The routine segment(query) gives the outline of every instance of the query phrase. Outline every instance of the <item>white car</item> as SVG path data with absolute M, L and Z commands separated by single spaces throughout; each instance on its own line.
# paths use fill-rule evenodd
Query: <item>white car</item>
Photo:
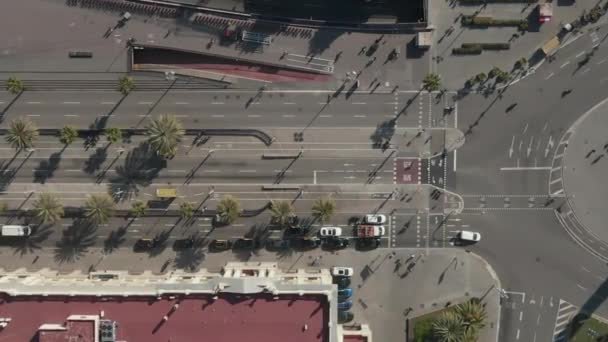
M 328 226 L 330 227 L 322 227 L 320 230 L 319 235 L 322 237 L 334 237 L 341 236 L 342 232 L 342 229 L 339 227 L 334 227 Z
M 354 269 L 350 267 L 333 267 L 332 266 L 331 271 L 332 276 L 343 277 L 351 277 L 354 273 Z
M 387 221 L 387 217 L 385 215 L 379 214 L 369 214 L 364 217 L 365 223 L 372 224 L 383 224 Z
M 463 231 L 459 231 L 457 235 L 460 240 L 462 240 L 476 242 L 480 241 L 481 237 L 480 233 L 471 231 L 461 230 Z

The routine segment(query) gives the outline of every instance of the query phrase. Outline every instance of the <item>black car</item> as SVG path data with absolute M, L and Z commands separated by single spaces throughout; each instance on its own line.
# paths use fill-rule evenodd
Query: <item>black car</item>
M 379 247 L 380 243 L 380 239 L 376 238 L 358 238 L 356 244 L 356 248 L 359 250 L 369 250 L 374 249 Z
M 145 238 L 137 240 L 134 246 L 134 251 L 137 252 L 143 252 L 148 251 L 158 246 L 159 242 L 159 240 L 155 238 L 154 239 Z
M 348 311 L 344 311 L 340 310 L 339 312 L 338 310 L 338 323 L 341 324 L 347 323 L 351 322 L 354 318 L 354 314 L 352 312 Z
M 180 250 L 192 248 L 195 246 L 195 239 L 191 237 L 190 238 L 182 239 L 178 239 L 174 242 L 173 249 L 176 250 Z
M 323 242 L 323 246 L 330 249 L 342 249 L 348 247 L 350 243 L 348 239 L 344 238 L 335 237 L 333 238 L 329 238 L 324 240 Z
M 209 246 L 209 250 L 213 252 L 219 252 L 227 250 L 230 250 L 232 247 L 232 242 L 229 240 L 215 239 L 210 242 Z
M 341 289 L 349 287 L 351 283 L 351 281 L 350 277 L 335 277 L 334 279 L 334 283 L 337 284 L 339 289 Z
M 292 242 L 296 248 L 301 249 L 313 249 L 318 247 L 321 245 L 321 241 L 319 238 L 315 237 L 304 237 L 300 238 L 296 238 L 292 240 Z
M 281 239 L 268 239 L 266 242 L 266 248 L 271 251 L 285 250 L 286 249 L 290 248 L 290 242 L 289 240 Z
M 308 228 L 302 227 L 290 227 L 286 229 L 284 234 L 288 237 L 300 237 L 305 236 L 308 234 L 309 230 Z
M 257 248 L 258 245 L 254 239 L 242 238 L 240 238 L 235 241 L 233 245 L 233 249 L 247 250 L 251 250 Z

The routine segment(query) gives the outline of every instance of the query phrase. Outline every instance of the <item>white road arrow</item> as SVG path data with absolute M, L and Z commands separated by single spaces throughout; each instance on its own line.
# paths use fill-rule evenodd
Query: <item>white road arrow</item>
M 513 135 L 512 140 L 509 150 L 509 158 L 511 158 L 514 151 L 513 149 L 514 145 L 515 135 L 514 137 Z
M 529 157 L 532 150 L 533 140 L 534 142 L 534 137 L 531 137 L 531 139 L 529 145 L 527 149 L 527 157 Z

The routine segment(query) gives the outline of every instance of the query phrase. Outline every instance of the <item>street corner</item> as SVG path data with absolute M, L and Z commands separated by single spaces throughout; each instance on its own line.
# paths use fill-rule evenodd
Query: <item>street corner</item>
M 448 153 L 456 150 L 464 145 L 466 141 L 466 138 L 464 132 L 457 128 L 447 128 L 445 131 L 444 150 L 440 153 Z

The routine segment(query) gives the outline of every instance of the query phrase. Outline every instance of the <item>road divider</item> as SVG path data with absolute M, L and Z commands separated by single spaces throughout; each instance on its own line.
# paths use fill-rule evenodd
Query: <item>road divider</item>
M 298 185 L 280 184 L 271 184 L 267 185 L 262 185 L 262 191 L 270 191 L 289 190 L 293 190 L 300 191 L 301 189 L 302 188 Z

